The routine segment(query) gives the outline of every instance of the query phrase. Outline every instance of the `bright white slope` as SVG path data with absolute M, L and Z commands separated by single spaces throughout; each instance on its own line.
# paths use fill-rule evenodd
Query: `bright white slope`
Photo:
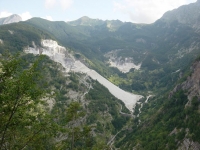
M 125 91 L 121 89 L 103 77 L 95 71 L 90 69 L 82 63 L 79 61 L 75 60 L 75 58 L 71 55 L 68 52 L 65 48 L 58 45 L 56 41 L 50 40 L 42 40 L 42 44 L 43 48 L 39 48 L 35 46 L 34 48 L 29 48 L 31 47 L 26 48 L 25 51 L 27 53 L 39 54 L 41 53 L 48 56 L 53 60 L 57 62 L 61 63 L 66 70 L 66 72 L 72 71 L 77 72 L 84 73 L 91 77 L 92 79 L 96 80 L 106 87 L 110 92 L 113 95 L 124 102 L 126 107 L 131 111 L 133 111 L 132 109 L 133 107 L 140 98 L 142 98 L 142 96 L 140 95 L 136 95 Z
M 109 59 L 108 63 L 109 63 L 111 67 L 113 67 L 118 68 L 121 72 L 126 73 L 127 73 L 131 70 L 129 69 L 135 68 L 133 69 L 139 70 L 141 66 L 141 63 L 137 65 L 133 63 L 133 58 L 129 57 L 122 58 L 121 55 L 119 58 L 118 56 L 118 52 L 123 50 L 120 49 L 118 50 L 113 50 L 105 54 L 104 56 Z

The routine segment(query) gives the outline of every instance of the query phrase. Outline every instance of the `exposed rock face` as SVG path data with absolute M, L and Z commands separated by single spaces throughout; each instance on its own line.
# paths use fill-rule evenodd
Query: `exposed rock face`
M 186 81 L 182 83 L 177 85 L 173 90 L 173 91 L 170 92 L 169 97 L 170 97 L 176 92 L 181 89 L 184 90 L 188 91 L 188 94 L 187 92 L 189 102 L 191 101 L 193 97 L 197 96 L 200 100 L 200 61 L 196 61 L 198 62 L 195 62 L 191 68 L 193 73 L 192 74 L 190 77 L 189 75 Z
M 140 70 L 141 64 L 136 65 L 136 64 L 133 63 L 133 59 L 131 57 L 127 57 L 125 58 L 119 57 L 117 56 L 117 52 L 121 50 L 114 50 L 112 51 L 111 51 L 104 55 L 107 58 L 109 58 L 108 64 L 109 63 L 111 67 L 115 67 L 119 69 L 121 72 L 126 73 L 130 71 L 130 69 L 132 69 L 133 68 L 138 70 L 139 68 Z
M 24 50 L 27 53 L 32 53 L 37 55 L 39 54 L 43 54 L 48 56 L 53 60 L 62 64 L 62 65 L 66 70 L 66 72 L 72 71 L 77 72 L 84 73 L 91 77 L 92 79 L 96 80 L 106 87 L 110 92 L 113 95 L 124 102 L 126 107 L 131 111 L 132 111 L 132 109 L 135 105 L 138 100 L 142 98 L 142 96 L 140 95 L 136 95 L 125 91 L 116 86 L 106 79 L 99 74 L 95 71 L 90 69 L 82 63 L 79 61 L 75 60 L 75 58 L 70 54 L 68 52 L 64 47 L 58 45 L 56 41 L 50 40 L 42 40 L 42 44 L 43 48 L 42 48 L 37 47 L 33 42 L 34 47 L 33 48 L 29 47 Z
M 200 98 L 200 62 L 196 62 L 193 66 L 192 68 L 193 72 L 191 76 L 188 77 L 187 81 L 182 84 L 182 89 L 184 90 L 188 90 L 188 99 L 191 100 L 194 96 L 198 96 L 196 97 Z
M 109 62 L 111 67 L 115 67 L 119 69 L 121 72 L 126 73 L 130 71 L 130 69 L 134 68 L 138 70 L 139 68 L 140 70 L 141 64 L 137 65 L 136 65 L 132 62 L 132 58 L 128 57 L 126 57 L 123 61 L 122 57 L 118 57 L 120 58 L 110 59 Z
M 200 144 L 196 142 L 190 141 L 189 139 L 185 138 L 182 144 L 178 149 L 179 150 L 199 150 L 200 148 Z
M 0 44 L 3 44 L 3 40 L 1 38 L 0 40 Z
M 192 74 L 189 76 L 188 77 L 186 81 L 182 83 L 177 85 L 173 90 L 173 91 L 170 92 L 169 97 L 170 98 L 171 98 L 173 94 L 177 92 L 179 90 L 183 90 L 187 91 L 188 99 L 188 103 L 187 101 L 186 107 L 190 106 L 191 104 L 192 99 L 196 96 L 200 99 L 200 61 L 196 61 L 190 69 L 192 70 Z M 200 148 L 200 144 L 189 139 L 185 138 L 179 147 L 178 150 L 199 150 Z
M 8 30 L 8 31 L 11 35 L 14 34 L 14 31 Z
M 15 15 L 8 16 L 10 17 L 0 18 L 0 25 L 5 24 L 15 23 L 18 22 L 22 21 L 22 19 L 19 15 L 13 14 Z

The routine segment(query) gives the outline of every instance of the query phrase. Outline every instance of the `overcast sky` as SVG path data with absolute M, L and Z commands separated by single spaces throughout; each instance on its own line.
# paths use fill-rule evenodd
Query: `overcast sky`
M 68 21 L 75 20 L 83 16 L 87 16 L 91 18 L 97 19 L 108 20 L 114 20 L 118 19 L 122 21 L 138 23 L 152 23 L 161 17 L 167 11 L 177 8 L 182 5 L 186 5 L 187 4 L 196 2 L 198 0 L 0 0 L 0 18 L 8 16 L 12 14 L 18 14 L 25 20 L 29 19 L 33 17 L 39 17 L 54 21 Z

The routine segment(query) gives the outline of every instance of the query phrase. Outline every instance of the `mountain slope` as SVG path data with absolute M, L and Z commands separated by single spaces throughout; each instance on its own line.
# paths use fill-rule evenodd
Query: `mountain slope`
M 67 24 L 74 26 L 93 26 L 91 27 L 100 26 L 104 26 L 104 27 L 109 29 L 109 31 L 116 31 L 120 26 L 124 24 L 124 23 L 119 20 L 107 20 L 105 21 L 97 19 L 92 19 L 86 16 L 79 18 L 78 20 L 72 21 L 67 22 Z
M 149 150 L 154 149 L 192 149 L 200 149 L 200 132 L 199 128 L 200 120 L 199 114 L 200 114 L 199 88 L 199 83 L 198 85 L 200 79 L 199 74 L 199 67 L 200 63 L 198 59 L 185 73 L 179 84 L 168 94 L 161 96 L 157 95 L 156 97 L 150 99 L 147 104 L 145 102 L 141 110 L 142 112 L 132 123 L 132 131 L 125 131 L 119 135 L 118 140 L 115 145 L 121 149 L 139 149 Z
M 6 24 L 15 23 L 22 21 L 22 19 L 19 15 L 13 14 L 15 15 L 8 16 L 10 17 L 0 18 L 0 25 Z
M 86 16 L 84 16 L 78 19 L 79 20 L 71 21 L 67 22 L 67 24 L 74 26 L 81 26 L 79 25 L 86 26 L 91 26 L 102 25 L 103 23 L 103 21 L 98 19 L 92 19 Z
M 199 14 L 200 1 L 198 0 L 196 1 L 198 2 L 194 3 L 188 5 L 182 6 L 180 8 L 173 10 L 169 12 L 166 12 L 161 19 L 167 22 L 179 21 L 177 22 L 188 25 L 195 29 L 198 29 L 196 30 L 200 31 L 200 12 Z
M 178 70 L 182 70 L 198 55 L 200 46 L 200 34 L 192 27 L 177 21 L 172 21 L 168 22 L 162 18 L 150 25 L 127 23 L 116 23 L 116 29 L 112 31 L 107 27 L 108 23 L 114 24 L 116 21 L 104 21 L 99 23 L 92 19 L 85 17 L 72 23 L 76 24 L 76 26 L 68 24 L 64 22 L 51 22 L 38 18 L 34 18 L 25 22 L 50 33 L 55 36 L 61 44 L 72 49 L 77 52 L 82 54 L 93 63 L 87 63 L 87 66 L 95 70 L 106 78 L 113 82 L 116 78 L 119 82 L 115 81 L 120 87 L 129 91 L 143 92 L 146 91 L 156 91 L 157 87 L 161 88 L 167 84 L 166 88 L 169 88 L 177 78 L 178 74 L 173 74 Z M 109 65 L 108 58 L 105 57 L 107 53 L 118 50 L 114 62 L 119 59 L 123 61 L 127 59 L 131 60 L 135 65 L 141 65 L 140 70 L 134 70 L 134 73 L 130 72 L 124 74 Z M 195 10 L 199 2 L 186 6 L 184 8 L 192 7 Z M 140 89 L 133 85 L 138 84 L 142 85 Z M 190 14 L 190 9 L 186 9 L 187 13 Z M 91 26 L 90 22 L 96 22 Z M 177 11 L 182 10 L 181 6 Z M 169 80 L 171 77 L 174 80 Z M 193 20 L 198 19 L 194 17 Z M 85 25 L 81 25 L 82 22 Z M 171 15 L 172 17 L 176 15 Z M 169 12 L 165 14 L 171 13 Z
M 41 39 L 50 38 L 54 39 L 55 38 L 48 33 L 32 26 L 30 25 L 25 24 L 21 22 L 22 23 L 15 23 L 7 25 L 2 25 L 0 29 L 0 53 L 1 53 L 6 50 L 8 50 L 12 52 L 16 52 L 23 51 L 24 47 L 31 46 L 33 47 L 33 40 L 36 45 L 41 45 Z
M 66 114 L 64 110 L 68 105 L 70 100 L 81 101 L 88 117 L 83 119 L 86 123 L 97 126 L 93 133 L 97 135 L 97 140 L 102 141 L 113 147 L 126 150 L 131 149 L 185 149 L 189 149 L 189 144 L 194 149 L 199 149 L 200 129 L 199 131 L 200 119 L 199 114 L 200 110 L 199 91 L 199 83 L 200 79 L 199 72 L 199 68 L 200 64 L 198 59 L 193 65 L 190 65 L 200 53 L 200 34 L 198 31 L 198 10 L 199 2 L 181 7 L 173 11 L 167 13 L 160 19 L 154 23 L 149 25 L 145 25 L 129 23 L 118 23 L 116 20 L 116 29 L 111 31 L 108 25 L 109 21 L 99 22 L 85 17 L 80 20 L 71 23 L 59 22 L 52 22 L 39 18 L 34 18 L 24 23 L 18 23 L 16 27 L 9 25 L 0 27 L 0 33 L 2 38 L 0 41 L 0 47 L 11 45 L 16 50 L 14 43 L 21 49 L 25 46 L 30 46 L 34 47 L 33 40 L 38 47 L 42 38 L 54 37 L 61 44 L 74 52 L 75 56 L 90 68 L 94 69 L 108 79 L 120 87 L 126 89 L 127 91 L 141 93 L 146 96 L 151 95 L 155 95 L 148 99 L 141 99 L 136 105 L 134 113 L 135 119 L 129 114 L 122 113 L 120 107 L 124 105 L 110 94 L 104 87 L 97 82 L 87 78 L 84 74 L 76 73 L 57 75 L 64 77 L 51 82 L 56 91 L 58 102 L 54 108 L 54 112 L 62 112 L 57 116 Z M 116 52 L 113 59 L 120 59 L 120 61 L 131 60 L 136 64 L 141 64 L 140 70 L 132 69 L 127 73 L 123 73 L 115 68 L 111 68 L 107 62 L 109 60 L 104 56 L 111 52 Z M 18 33 L 18 28 L 20 32 L 15 39 L 13 34 Z M 58 117 L 61 124 L 63 122 L 62 117 Z M 59 71 L 51 71 L 56 74 Z M 65 69 L 60 66 L 60 70 Z M 110 21 L 112 27 L 113 21 Z
M 85 74 L 72 72 L 67 73 L 61 65 L 57 62 L 53 62 L 50 58 L 43 56 L 43 58 L 38 65 L 38 69 L 41 73 L 44 78 L 41 82 L 37 83 L 43 85 L 47 88 L 49 92 L 50 98 L 43 100 L 48 104 L 45 104 L 48 110 L 50 116 L 49 117 L 53 119 L 54 126 L 48 125 L 52 128 L 56 127 L 52 135 L 49 131 L 44 134 L 49 138 L 43 140 L 46 142 L 34 143 L 34 140 L 27 144 L 27 147 L 33 148 L 38 147 L 55 147 L 56 150 L 59 147 L 69 147 L 71 140 L 72 139 L 67 136 L 71 136 L 70 131 L 70 127 L 72 123 L 67 122 L 66 119 L 69 114 L 65 112 L 73 101 L 80 103 L 82 107 L 81 111 L 86 115 L 76 120 L 76 130 L 77 128 L 77 122 L 80 123 L 80 131 L 75 130 L 78 135 L 79 139 L 75 141 L 74 146 L 83 149 L 87 147 L 99 147 L 106 146 L 107 141 L 115 134 L 124 127 L 129 120 L 131 116 L 125 117 L 121 114 L 121 111 L 129 113 L 124 104 L 110 93 L 108 89 L 107 89 L 96 81 L 93 80 Z M 37 45 L 39 47 L 43 45 L 36 42 L 41 40 L 41 38 L 46 38 L 50 36 L 46 35 L 38 29 L 26 24 L 19 24 L 15 25 L 10 25 L 2 26 L 1 34 L 3 38 L 3 45 L 10 48 L 13 53 L 20 51 L 20 55 L 27 65 L 32 64 L 38 57 L 31 54 L 26 54 L 21 52 L 30 45 L 32 49 Z M 89 144 L 85 144 L 84 140 L 80 139 L 80 134 L 86 136 L 86 133 L 88 133 L 88 142 L 93 141 Z M 13 138 L 15 140 L 11 140 L 14 146 L 18 144 L 19 147 L 24 145 L 24 141 L 20 143 L 16 143 L 20 140 Z M 8 29 L 12 31 L 16 38 L 11 39 L 10 35 L 6 38 L 8 33 L 12 35 L 8 30 Z M 21 43 L 20 47 L 16 47 L 10 43 Z M 21 133 L 20 127 L 16 125 L 16 130 L 14 131 Z M 62 48 L 55 48 L 57 51 L 62 50 Z M 50 51 L 52 47 L 48 48 L 46 49 Z M 16 48 L 22 48 L 17 51 Z M 19 37 L 18 41 L 14 40 Z M 29 45 L 23 46 L 27 44 L 31 44 Z M 24 67 L 23 65 L 18 67 Z M 23 121 L 23 118 L 19 118 Z M 118 122 L 121 122 L 119 126 Z M 22 27 L 24 30 L 21 31 Z M 104 129 L 105 125 L 107 127 Z M 7 46 L 7 44 L 11 46 Z M 4 121 L 2 124 L 4 125 Z M 83 129 L 84 134 L 82 132 Z M 2 135 L 1 131 L 0 135 Z

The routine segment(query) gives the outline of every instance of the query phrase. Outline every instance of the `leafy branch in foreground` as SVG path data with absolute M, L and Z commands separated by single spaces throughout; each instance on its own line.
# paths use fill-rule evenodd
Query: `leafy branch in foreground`
M 46 134 L 45 130 L 47 130 L 48 123 L 48 114 L 46 109 L 44 106 L 45 102 L 43 99 L 47 97 L 45 90 L 37 83 L 42 79 L 39 72 L 37 71 L 40 58 L 32 64 L 27 64 L 21 59 L 19 55 L 15 55 L 13 56 L 8 53 L 1 56 L 0 63 L 0 125 L 0 149 L 22 149 L 29 146 L 28 145 L 37 144 L 40 138 L 44 138 Z

